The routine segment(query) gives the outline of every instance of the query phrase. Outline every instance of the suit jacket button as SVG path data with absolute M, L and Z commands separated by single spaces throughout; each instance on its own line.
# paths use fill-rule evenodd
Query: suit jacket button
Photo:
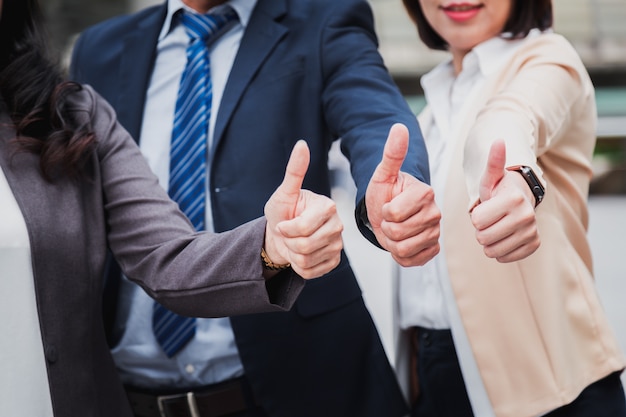
M 45 356 L 48 362 L 51 363 L 55 363 L 58 359 L 58 353 L 56 347 L 53 345 L 51 345 L 46 347 L 45 352 Z

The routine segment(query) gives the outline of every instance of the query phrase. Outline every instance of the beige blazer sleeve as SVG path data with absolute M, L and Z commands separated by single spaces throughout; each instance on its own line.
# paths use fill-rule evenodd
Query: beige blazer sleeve
M 487 158 L 492 142 L 497 139 L 505 140 L 507 151 L 507 166 L 526 165 L 531 167 L 546 187 L 541 162 L 537 160 L 548 151 L 556 148 L 559 141 L 573 141 L 562 131 L 571 126 L 572 119 L 581 116 L 590 134 L 595 133 L 596 119 L 589 116 L 587 104 L 595 99 L 592 85 L 586 81 L 585 71 L 572 46 L 557 34 L 541 36 L 528 44 L 519 51 L 510 66 L 489 88 L 496 89 L 487 101 L 478 114 L 467 138 L 463 159 L 470 202 L 478 200 L 478 185 L 487 163 Z M 565 158 L 581 158 L 573 154 L 567 154 Z

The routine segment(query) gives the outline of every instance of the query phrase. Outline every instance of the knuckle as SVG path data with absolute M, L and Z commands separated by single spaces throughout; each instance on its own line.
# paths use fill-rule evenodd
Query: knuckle
M 440 237 L 441 230 L 440 229 L 439 224 L 438 224 L 433 227 L 430 228 L 430 234 L 429 232 L 430 240 L 433 241 L 438 241 Z
M 297 257 L 304 253 L 308 253 L 307 248 L 308 244 L 308 239 L 294 239 L 290 246 L 290 250 L 292 253 L 292 257 Z
M 297 265 L 300 269 L 304 269 L 305 270 L 310 268 L 311 264 L 309 257 L 305 256 L 301 254 L 297 253 L 298 254 L 292 254 L 291 259 L 291 263 Z
M 483 251 L 485 255 L 489 258 L 496 259 L 500 257 L 500 254 L 494 249 L 490 246 L 484 246 Z
M 512 194 L 511 198 L 511 202 L 516 206 L 523 206 L 526 201 L 526 198 L 524 194 L 520 192 Z
M 488 241 L 483 232 L 477 230 L 475 234 L 475 237 L 477 241 L 480 245 L 485 247 L 487 245 Z
M 326 198 L 325 203 L 326 201 L 325 208 L 325 212 L 326 210 L 329 214 L 333 215 L 337 213 L 337 209 L 336 204 L 334 201 L 329 198 Z
M 393 241 L 399 241 L 403 232 L 402 227 L 397 223 L 393 223 L 385 221 L 381 225 L 381 229 L 387 238 Z
M 430 258 L 431 258 L 437 255 L 440 251 L 440 247 L 439 243 L 436 243 L 429 248 L 427 253 Z
M 431 201 L 434 201 L 435 197 L 434 189 L 433 188 L 429 186 L 424 189 L 424 192 L 423 199 Z
M 434 207 L 433 212 L 431 215 L 432 217 L 432 222 L 439 224 L 442 218 L 442 214 L 440 210 L 436 207 Z
M 405 242 L 401 242 L 397 244 L 396 243 L 394 250 L 395 254 L 402 259 L 411 257 L 411 256 L 415 250 L 413 246 Z

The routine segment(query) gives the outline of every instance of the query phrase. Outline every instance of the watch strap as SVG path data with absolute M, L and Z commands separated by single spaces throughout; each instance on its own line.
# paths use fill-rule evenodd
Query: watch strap
M 518 165 L 505 168 L 510 171 L 514 171 L 520 173 L 528 185 L 535 198 L 535 207 L 537 207 L 542 201 L 545 195 L 545 189 L 534 172 L 530 167 L 522 165 Z

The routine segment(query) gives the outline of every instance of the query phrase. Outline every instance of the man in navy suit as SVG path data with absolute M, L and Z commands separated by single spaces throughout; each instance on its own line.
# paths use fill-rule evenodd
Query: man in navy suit
M 155 172 L 166 187 L 169 146 L 177 90 L 186 60 L 187 37 L 180 23 L 181 10 L 222 14 L 227 7 L 237 12 L 237 19 L 209 42 L 213 89 L 212 109 L 208 137 L 208 223 L 217 232 L 228 230 L 262 214 L 264 203 L 280 182 L 291 149 L 298 138 L 308 141 L 312 159 L 303 187 L 329 196 L 331 185 L 327 156 L 332 143 L 341 137 L 341 149 L 349 160 L 357 189 L 355 218 L 364 236 L 390 253 L 401 265 L 422 265 L 438 252 L 439 216 L 430 187 L 426 152 L 416 119 L 391 79 L 379 55 L 371 11 L 365 0 L 171 0 L 129 16 L 117 17 L 86 30 L 77 41 L 72 57 L 71 78 L 90 84 L 113 105 L 123 126 L 136 138 Z M 157 416 L 159 405 L 167 404 L 167 415 L 305 417 L 392 417 L 407 414 L 407 408 L 345 253 L 339 266 L 330 274 L 308 283 L 291 312 L 199 321 L 195 339 L 170 359 L 158 351 L 148 328 L 146 296 L 118 275 L 112 262 L 108 284 L 114 295 L 105 301 L 105 316 L 109 323 L 113 355 L 137 416 Z M 391 131 L 386 163 L 378 167 L 390 128 L 396 121 L 405 125 L 409 132 L 397 126 Z

